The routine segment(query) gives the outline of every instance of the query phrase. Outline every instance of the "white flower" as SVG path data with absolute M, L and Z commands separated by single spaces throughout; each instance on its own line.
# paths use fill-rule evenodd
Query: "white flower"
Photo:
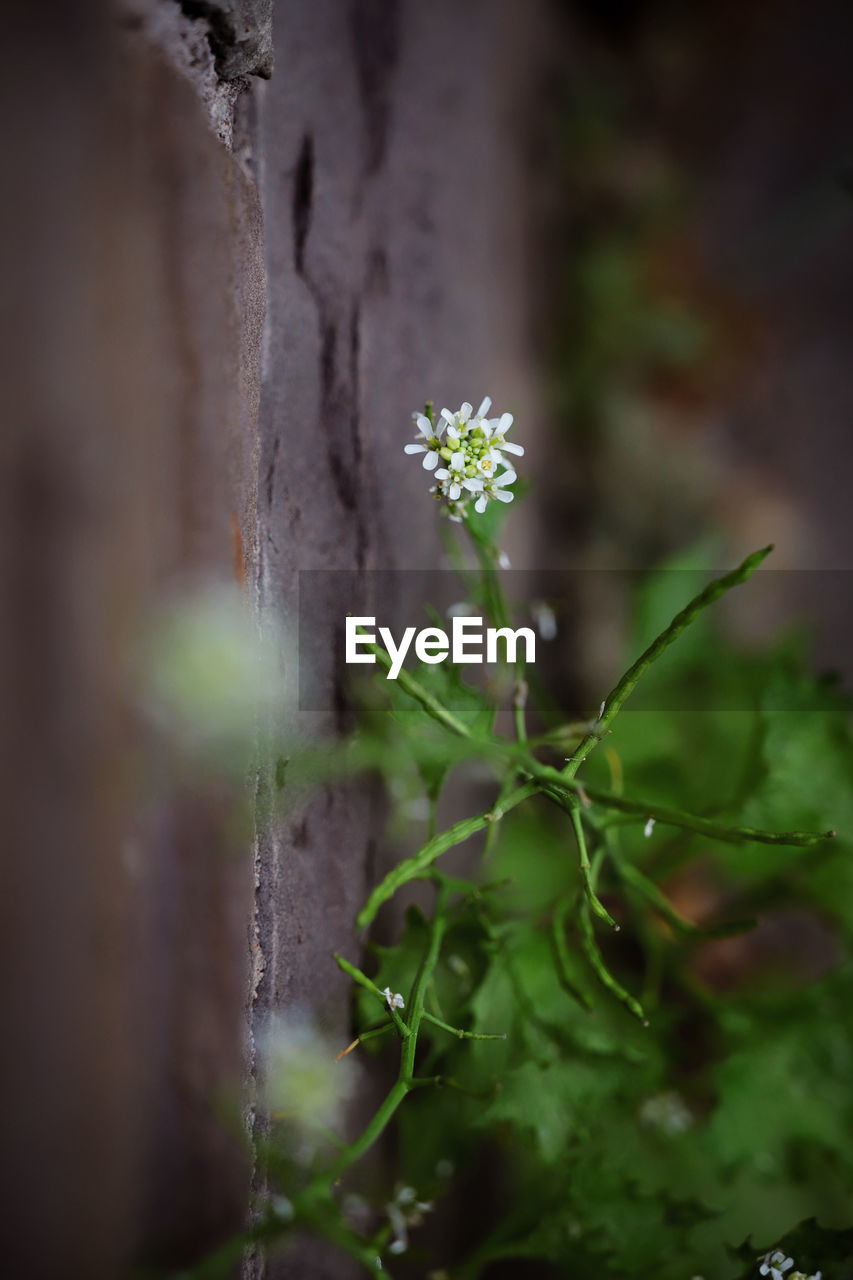
M 409 1243 L 408 1228 L 420 1225 L 424 1214 L 432 1211 L 434 1207 L 432 1201 L 420 1201 L 414 1188 L 409 1186 L 399 1186 L 392 1201 L 386 1205 L 386 1212 L 395 1237 L 389 1246 L 389 1252 L 395 1255 L 400 1255 L 406 1251 Z
M 498 567 L 504 570 L 509 570 L 511 567 L 511 562 L 507 553 L 501 550 L 498 555 L 497 559 Z
M 643 833 L 646 838 L 651 837 L 656 821 L 655 817 L 650 817 L 645 824 Z
M 437 430 L 428 416 L 416 411 L 412 416 L 419 429 L 417 442 L 405 445 L 404 452 L 411 455 L 424 452 L 423 467 L 428 470 L 434 470 L 438 465 L 442 426 L 441 424 Z
M 505 438 L 514 421 L 512 413 L 504 413 L 500 418 L 494 419 L 489 423 L 489 435 L 492 446 L 499 453 L 507 453 L 522 457 L 525 451 L 523 447 L 512 442 L 507 442 Z
M 520 446 L 507 444 L 505 436 L 513 417 L 507 413 L 493 420 L 486 418 L 492 401 L 486 396 L 475 414 L 471 402 L 464 402 L 455 413 L 444 407 L 435 426 L 429 409 L 427 415 L 417 413 L 413 416 L 420 430 L 417 442 L 404 446 L 407 454 L 424 453 L 423 466 L 434 473 L 436 483 L 430 491 L 446 503 L 446 513 L 457 522 L 463 517 L 469 500 L 476 498 L 475 508 L 481 515 L 490 500 L 510 502 L 513 496 L 504 489 L 517 478 L 505 459 L 505 453 L 524 454 Z
M 341 1121 L 344 1107 L 356 1090 L 359 1072 L 356 1063 L 335 1061 L 333 1048 L 304 1013 L 293 1011 L 286 1017 L 278 1016 L 271 1019 L 259 1037 L 259 1062 L 264 1102 L 273 1119 L 282 1125 L 295 1145 L 297 1158 L 307 1160 L 322 1141 L 324 1130 L 337 1128 Z
M 481 514 L 485 511 L 488 501 L 495 500 L 505 503 L 512 502 L 514 495 L 510 492 L 505 491 L 505 486 L 510 485 L 518 478 L 514 471 L 506 471 L 492 480 L 485 482 L 475 504 L 475 510 Z
M 760 1261 L 759 1270 L 760 1275 L 770 1275 L 772 1280 L 782 1280 L 783 1274 L 794 1265 L 793 1258 L 787 1256 L 779 1249 L 767 1252 Z
M 399 993 L 392 993 L 390 987 L 386 987 L 382 993 L 385 998 L 387 1004 L 390 1009 L 403 1009 L 405 1006 L 404 997 Z
M 669 1136 L 676 1136 L 689 1130 L 694 1125 L 694 1117 L 683 1098 L 677 1091 L 669 1090 L 647 1098 L 639 1109 L 639 1117 L 642 1123 Z
M 558 633 L 556 617 L 553 609 L 546 602 L 536 601 L 531 604 L 531 614 L 536 625 L 540 637 L 546 642 L 555 639 Z
M 452 502 L 458 501 L 464 489 L 470 492 L 480 492 L 483 488 L 483 481 L 475 476 L 467 474 L 472 470 L 465 453 L 461 448 L 450 453 L 448 460 L 448 466 L 440 468 L 435 471 L 435 479 L 440 482 L 440 491 Z M 442 455 L 448 452 L 446 448 L 442 450 Z

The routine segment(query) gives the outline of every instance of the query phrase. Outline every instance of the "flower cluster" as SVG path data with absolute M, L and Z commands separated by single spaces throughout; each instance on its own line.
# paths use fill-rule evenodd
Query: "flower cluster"
M 808 1275 L 800 1270 L 790 1271 L 794 1264 L 794 1260 L 779 1249 L 768 1251 L 759 1261 L 759 1275 L 764 1276 L 770 1275 L 771 1280 L 821 1280 L 822 1275 L 821 1271 Z
M 397 1186 L 394 1198 L 385 1208 L 393 1233 L 393 1239 L 389 1246 L 389 1252 L 396 1255 L 406 1252 L 409 1245 L 408 1228 L 421 1225 L 424 1214 L 431 1212 L 434 1208 L 432 1201 L 420 1201 L 414 1188 L 407 1186 Z
M 423 467 L 433 472 L 436 483 L 430 490 L 437 498 L 446 502 L 452 519 L 461 519 L 469 501 L 473 501 L 476 512 L 483 514 L 489 501 L 512 502 L 513 494 L 506 488 L 518 478 L 506 455 L 523 456 L 524 448 L 505 439 L 514 417 L 507 412 L 492 420 L 486 416 L 492 401 L 486 396 L 475 415 L 471 403 L 465 402 L 455 414 L 444 408 L 436 426 L 430 405 L 425 413 L 412 414 L 419 431 L 416 441 L 405 446 L 406 454 L 424 453 Z

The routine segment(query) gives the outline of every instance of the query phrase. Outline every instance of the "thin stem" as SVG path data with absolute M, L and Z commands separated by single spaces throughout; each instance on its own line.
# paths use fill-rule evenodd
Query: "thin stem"
M 773 832 L 744 826 L 738 827 L 727 826 L 711 819 L 648 801 L 631 799 L 585 783 L 581 785 L 561 772 L 537 761 L 530 757 L 519 763 L 520 770 L 541 783 L 543 791 L 557 799 L 572 797 L 582 792 L 593 802 L 633 815 L 645 822 L 651 817 L 660 823 L 694 831 L 724 842 L 736 844 L 752 842 L 809 848 L 836 835 L 834 830 L 823 832 L 805 832 L 801 831 Z
M 334 954 L 334 959 L 340 969 L 371 994 L 378 998 L 386 1008 L 401 1038 L 406 1041 L 412 1033 L 410 1028 L 398 1013 L 395 1007 L 388 1005 L 385 993 L 381 990 L 360 970 L 338 954 Z
M 400 688 L 419 703 L 432 718 L 456 735 L 467 739 L 473 736 L 469 728 L 448 710 L 405 669 L 401 668 L 397 676 L 397 682 Z M 362 646 L 373 654 L 384 670 L 389 671 L 392 665 L 392 660 L 389 654 L 381 645 L 365 639 Z M 360 626 L 355 629 L 359 635 L 366 637 L 366 633 Z
M 642 1006 L 613 976 L 607 968 L 596 943 L 588 901 L 584 899 L 581 903 L 579 918 L 582 946 L 592 968 L 601 983 L 641 1021 L 644 1025 L 648 1025 Z
M 494 1034 L 475 1033 L 454 1027 L 437 1017 L 424 1010 L 422 1016 L 426 1020 L 448 1033 L 459 1039 L 486 1040 L 506 1040 L 506 1033 Z
M 361 1044 L 386 1033 L 394 1027 L 394 1022 L 390 1020 L 378 1027 L 369 1029 L 361 1033 L 344 1049 L 339 1052 L 336 1056 L 337 1062 L 350 1053 Z
M 725 592 L 747 580 L 758 566 L 774 548 L 769 545 L 747 557 L 738 568 L 712 582 L 689 603 L 656 638 L 624 674 L 606 698 L 594 732 L 587 734 L 580 744 L 563 771 L 567 777 L 572 778 L 586 757 L 606 731 L 644 673 L 697 617 L 699 613 L 722 596 Z
M 622 879 L 639 893 L 649 904 L 671 927 L 676 933 L 685 936 L 716 938 L 732 936 L 752 929 L 758 923 L 753 919 L 728 922 L 716 926 L 704 927 L 693 923 L 681 916 L 658 886 L 643 872 L 616 850 L 611 840 L 609 847 L 611 859 Z
M 578 847 L 581 871 L 587 900 L 594 913 L 613 928 L 619 928 L 598 898 L 593 887 L 590 864 L 586 844 L 585 835 L 577 801 L 575 800 L 570 810 L 570 815 Z
M 561 985 L 570 997 L 588 1011 L 592 1010 L 592 1003 L 587 995 L 577 987 L 571 972 L 571 962 L 565 935 L 565 926 L 570 904 L 565 900 L 553 913 L 551 925 L 551 932 L 557 963 L 557 974 Z
M 401 1075 L 392 1086 L 385 1098 L 359 1137 L 345 1148 L 321 1176 L 321 1180 L 324 1185 L 330 1185 L 336 1181 L 348 1167 L 360 1158 L 376 1142 L 404 1099 L 409 1089 L 408 1080 Z M 403 1043 L 403 1057 L 407 1046 L 414 1043 L 416 1037 L 412 1036 Z
M 356 917 L 356 924 L 360 929 L 371 923 L 381 905 L 392 896 L 402 885 L 420 877 L 439 857 L 450 849 L 463 842 L 492 822 L 496 822 L 507 812 L 536 792 L 537 786 L 529 784 L 519 788 L 504 799 L 500 810 L 491 810 L 471 818 L 461 820 L 429 841 L 413 856 L 397 864 L 371 893 L 365 905 Z

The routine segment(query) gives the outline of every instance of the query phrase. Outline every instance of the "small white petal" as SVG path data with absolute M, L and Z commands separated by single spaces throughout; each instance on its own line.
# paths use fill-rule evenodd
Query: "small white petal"
M 464 402 L 461 407 L 459 413 L 459 417 L 460 423 L 466 423 L 469 419 L 472 413 L 472 406 L 469 402 Z
M 454 424 L 454 416 L 448 409 L 444 408 L 441 411 L 441 416 L 450 424 Z
M 524 447 L 518 445 L 513 442 L 505 442 L 500 447 L 502 451 L 519 456 L 523 456 L 525 451 Z
M 456 441 L 460 440 L 460 434 L 456 427 L 450 424 L 447 429 L 447 438 Z
M 503 490 L 497 490 L 494 495 L 497 500 L 506 503 L 512 502 L 514 495 L 510 492 Z
M 448 469 L 443 467 L 435 471 L 435 478 L 442 481 L 449 479 L 450 473 Z
M 498 428 L 501 433 L 504 434 L 509 430 L 514 420 L 512 414 L 508 413 L 504 413 L 499 420 L 498 424 Z
M 410 443 L 404 446 L 404 453 L 411 455 L 428 451 L 424 445 L 415 443 Z
M 449 496 L 452 501 L 456 501 L 461 495 L 462 490 L 459 484 L 454 482 L 450 485 L 449 492 Z
M 503 486 L 514 483 L 517 478 L 517 474 L 513 471 L 510 470 L 503 473 L 499 476 L 495 478 L 494 483 L 497 486 Z
M 475 509 L 477 513 L 482 514 L 486 510 L 487 502 L 487 497 L 483 494 L 478 499 L 475 505 Z
M 486 396 L 482 401 L 479 407 L 476 416 L 481 419 L 488 411 L 492 403 L 490 397 Z
M 544 641 L 549 642 L 556 638 L 558 631 L 556 618 L 553 610 L 546 602 L 540 601 L 534 603 L 531 607 L 531 612 L 540 636 Z
M 438 452 L 434 450 L 427 450 L 422 464 L 425 469 L 432 471 L 437 467 L 439 458 Z
M 414 415 L 416 424 L 425 436 L 431 436 L 434 434 L 432 425 L 429 419 L 423 414 L 419 413 Z
M 456 451 L 451 455 L 450 462 L 451 469 L 460 470 L 464 469 L 465 463 L 465 459 L 464 454 L 460 451 Z
M 462 482 L 464 488 L 473 493 L 476 492 L 482 492 L 483 488 L 483 482 L 476 479 L 466 479 Z

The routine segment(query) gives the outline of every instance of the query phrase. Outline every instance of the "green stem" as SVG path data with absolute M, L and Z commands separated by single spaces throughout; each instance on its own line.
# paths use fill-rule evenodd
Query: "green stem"
M 727 843 L 737 844 L 751 842 L 800 847 L 810 847 L 836 835 L 835 831 L 819 832 L 790 831 L 786 832 L 773 832 L 744 826 L 734 827 L 719 823 L 714 820 L 648 801 L 631 799 L 585 783 L 581 785 L 561 772 L 528 757 L 520 765 L 520 770 L 542 784 L 542 790 L 559 800 L 561 792 L 565 799 L 582 793 L 595 803 L 633 815 L 645 821 L 652 817 L 659 823 L 693 831 Z
M 617 851 L 611 843 L 609 850 L 611 859 L 622 879 L 636 890 L 663 919 L 670 925 L 674 932 L 684 936 L 712 938 L 728 937 L 751 930 L 757 922 L 753 919 L 729 922 L 717 926 L 705 927 L 694 924 L 680 915 L 657 885 L 638 868 Z
M 608 728 L 639 680 L 648 669 L 697 617 L 699 613 L 722 596 L 725 592 L 747 580 L 758 566 L 774 548 L 770 545 L 747 557 L 738 568 L 712 582 L 680 611 L 665 630 L 656 638 L 624 674 L 606 698 L 594 731 L 585 736 L 563 771 L 566 777 L 572 778 L 586 757 Z
M 570 815 L 577 843 L 579 853 L 581 870 L 586 897 L 593 912 L 601 919 L 614 928 L 618 927 L 597 896 L 592 883 L 591 870 L 583 827 L 578 803 L 576 799 L 570 808 Z
M 449 711 L 412 676 L 402 667 L 397 676 L 397 682 L 400 688 L 419 703 L 432 718 L 456 735 L 465 738 L 473 737 L 469 728 Z M 374 655 L 384 670 L 389 671 L 392 665 L 392 659 L 386 650 L 379 644 L 364 640 L 363 647 Z M 357 633 L 362 636 L 367 635 L 361 627 L 356 627 Z
M 381 905 L 392 896 L 402 885 L 417 878 L 443 854 L 484 828 L 491 822 L 498 821 L 507 812 L 536 792 L 537 786 L 527 784 L 504 798 L 500 810 L 491 810 L 471 818 L 461 820 L 429 841 L 413 856 L 398 863 L 374 889 L 356 919 L 357 927 L 362 928 L 371 923 Z
M 448 1033 L 459 1039 L 486 1040 L 506 1040 L 506 1033 L 494 1034 L 475 1033 L 454 1027 L 437 1017 L 424 1010 L 422 1016 L 426 1020 Z
M 581 904 L 579 915 L 581 938 L 583 949 L 593 970 L 603 985 L 639 1019 L 643 1024 L 647 1025 L 645 1014 L 641 1005 L 613 976 L 606 967 L 595 939 L 588 901 L 584 899 Z
M 561 985 L 568 995 L 587 1011 L 592 1010 L 592 1003 L 587 995 L 577 987 L 571 972 L 571 961 L 565 935 L 565 927 L 570 904 L 565 900 L 552 914 L 551 931 L 557 963 L 557 974 Z
M 409 1091 L 409 1079 L 403 1078 L 402 1072 L 361 1134 L 339 1154 L 337 1158 L 321 1176 L 323 1185 L 330 1185 L 336 1181 L 348 1167 L 360 1158 L 378 1139 Z M 415 1036 L 411 1037 L 403 1042 L 404 1047 L 401 1062 L 408 1044 L 414 1045 Z
M 376 997 L 387 1007 L 389 1014 L 402 1040 L 406 1040 L 411 1036 L 412 1031 L 393 1006 L 388 1006 L 385 993 L 381 990 L 361 971 L 341 956 L 335 953 L 333 957 L 339 968 L 349 976 L 359 985 Z

